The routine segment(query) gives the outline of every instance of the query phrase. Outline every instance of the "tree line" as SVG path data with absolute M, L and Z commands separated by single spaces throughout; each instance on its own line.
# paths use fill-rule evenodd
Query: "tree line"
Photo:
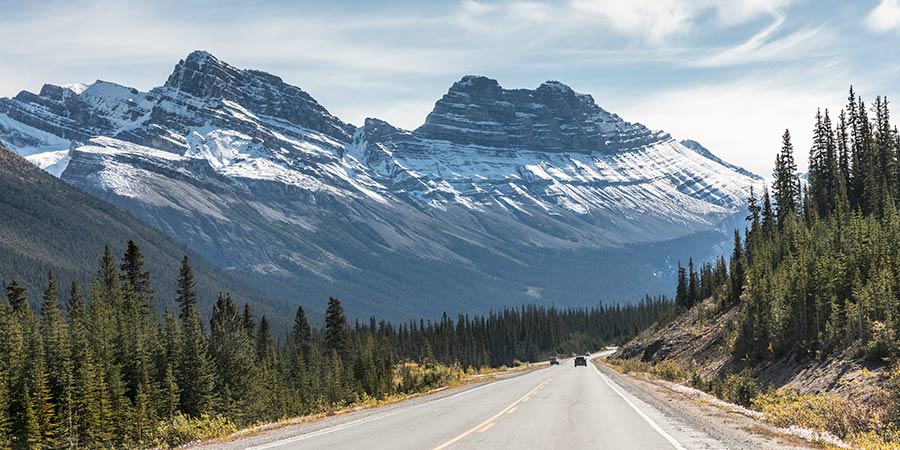
M 86 292 L 73 281 L 61 300 L 60 287 L 52 272 L 48 274 L 37 312 L 32 310 L 26 289 L 16 281 L 7 283 L 5 301 L 0 301 L 0 448 L 29 449 L 139 447 L 152 445 L 162 425 L 179 418 L 216 417 L 230 421 L 239 426 L 313 413 L 361 401 L 433 388 L 446 381 L 438 368 L 496 367 L 522 360 L 537 360 L 559 352 L 580 352 L 625 339 L 649 325 L 673 306 L 666 298 L 648 298 L 637 305 L 558 310 L 534 305 L 505 309 L 482 316 L 459 316 L 455 322 L 445 314 L 439 321 L 413 321 L 396 326 L 384 321 L 349 324 L 339 299 L 328 299 L 324 328 L 312 327 L 302 306 L 297 309 L 290 333 L 275 337 L 266 316 L 257 320 L 248 304 L 241 309 L 229 293 L 220 293 L 205 327 L 197 307 L 197 284 L 188 257 L 183 258 L 176 288 L 177 311 L 157 311 L 151 279 L 139 247 L 131 241 L 119 262 L 107 248 L 100 258 L 97 273 Z
M 856 350 L 851 354 L 877 360 L 900 356 L 900 216 L 897 209 L 900 198 L 900 137 L 895 126 L 891 126 L 887 98 L 877 96 L 871 108 L 851 88 L 846 106 L 833 121 L 828 110 L 815 113 L 807 183 L 798 176 L 790 131 L 784 131 L 781 150 L 776 158 L 771 191 L 764 187 L 761 198 L 750 190 L 748 224 L 743 237 L 736 231 L 727 277 L 723 272 L 724 260 L 720 259 L 710 277 L 700 274 L 700 285 L 708 278 L 713 289 L 698 295 L 690 294 L 691 275 L 679 276 L 678 291 L 683 307 L 710 294 L 722 309 L 736 305 L 741 307 L 735 326 L 734 353 L 741 357 L 760 360 L 795 352 L 804 355 L 823 355 L 849 348 Z

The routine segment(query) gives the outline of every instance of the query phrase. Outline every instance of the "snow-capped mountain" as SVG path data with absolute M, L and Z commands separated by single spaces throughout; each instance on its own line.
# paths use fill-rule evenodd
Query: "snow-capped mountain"
M 744 203 L 748 186 L 758 178 L 720 160 L 701 146 L 690 146 L 601 109 L 589 95 L 579 94 L 560 82 L 547 82 L 535 89 L 504 89 L 493 79 L 468 75 L 453 85 L 417 130 L 402 130 L 375 118 L 358 128 L 336 118 L 304 91 L 264 72 L 237 69 L 205 52 L 194 52 L 179 63 L 164 85 L 145 92 L 99 80 L 92 85 L 44 86 L 39 94 L 25 92 L 0 100 L 0 142 L 71 184 L 123 208 L 238 275 L 263 279 L 283 301 L 313 301 L 321 295 L 341 295 L 356 311 L 400 317 L 469 310 L 529 301 L 595 305 L 598 300 L 624 300 L 669 284 L 672 248 L 703 246 L 680 254 L 703 256 Z

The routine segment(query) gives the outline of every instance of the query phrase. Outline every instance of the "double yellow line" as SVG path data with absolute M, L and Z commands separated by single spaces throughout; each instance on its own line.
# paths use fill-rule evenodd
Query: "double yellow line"
M 552 381 L 551 377 L 537 386 L 520 398 L 508 406 L 498 413 L 470 429 L 448 441 L 434 448 L 433 450 L 443 450 L 456 443 L 468 436 L 476 432 L 484 432 L 494 425 L 493 421 L 506 413 L 511 412 L 517 407 L 517 405 L 527 400 L 532 395 L 542 388 L 547 384 Z

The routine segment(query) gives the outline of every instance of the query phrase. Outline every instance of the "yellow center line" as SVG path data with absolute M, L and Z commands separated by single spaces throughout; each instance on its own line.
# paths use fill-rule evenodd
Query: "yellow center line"
M 463 433 L 436 447 L 432 450 L 443 450 L 475 432 L 479 431 L 483 432 L 492 426 L 492 422 L 496 419 L 514 408 L 546 384 L 552 380 L 552 378 L 546 380 L 536 387 L 498 413 Z
M 518 407 L 514 407 L 510 409 L 506 414 L 512 414 L 517 408 Z
M 486 431 L 496 424 L 494 423 L 496 422 L 492 422 L 477 430 L 478 433 L 482 433 Z

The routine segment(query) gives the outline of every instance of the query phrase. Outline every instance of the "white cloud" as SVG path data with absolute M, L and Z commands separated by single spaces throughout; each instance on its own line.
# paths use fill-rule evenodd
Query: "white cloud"
M 900 1 L 896 0 L 881 0 L 881 2 L 873 9 L 868 14 L 865 21 L 867 26 L 873 31 L 882 32 L 900 28 Z
M 718 26 L 727 27 L 741 24 L 763 15 L 782 16 L 780 9 L 792 0 L 632 0 L 628 1 L 610 0 L 571 0 L 571 5 L 575 10 L 599 18 L 618 32 L 655 45 L 666 43 L 668 39 L 694 31 L 700 21 L 708 11 L 712 11 L 716 14 Z
M 800 29 L 780 38 L 773 37 L 783 23 L 783 19 L 779 18 L 769 26 L 762 30 L 746 41 L 736 46 L 693 62 L 694 65 L 701 67 L 722 67 L 753 63 L 768 62 L 799 61 L 815 59 L 819 60 L 835 51 L 833 44 L 838 38 L 829 28 L 822 26 Z
M 828 108 L 835 119 L 846 97 L 846 87 L 840 81 L 809 79 L 800 73 L 768 73 L 763 76 L 757 74 L 719 84 L 690 86 L 683 88 L 666 90 L 630 100 L 626 103 L 611 105 L 627 120 L 637 120 L 653 129 L 663 129 L 679 139 L 695 139 L 724 159 L 766 177 L 770 176 L 775 155 L 780 148 L 780 139 L 785 128 L 790 129 L 794 139 L 795 157 L 801 165 L 805 164 L 811 140 L 813 117 L 818 107 Z
M 572 0 L 572 6 L 581 12 L 600 19 L 619 33 L 644 40 L 652 44 L 659 44 L 672 36 L 684 33 L 690 30 L 693 25 L 693 21 L 699 10 L 698 4 L 679 0 L 634 0 L 626 1 L 604 0 Z

